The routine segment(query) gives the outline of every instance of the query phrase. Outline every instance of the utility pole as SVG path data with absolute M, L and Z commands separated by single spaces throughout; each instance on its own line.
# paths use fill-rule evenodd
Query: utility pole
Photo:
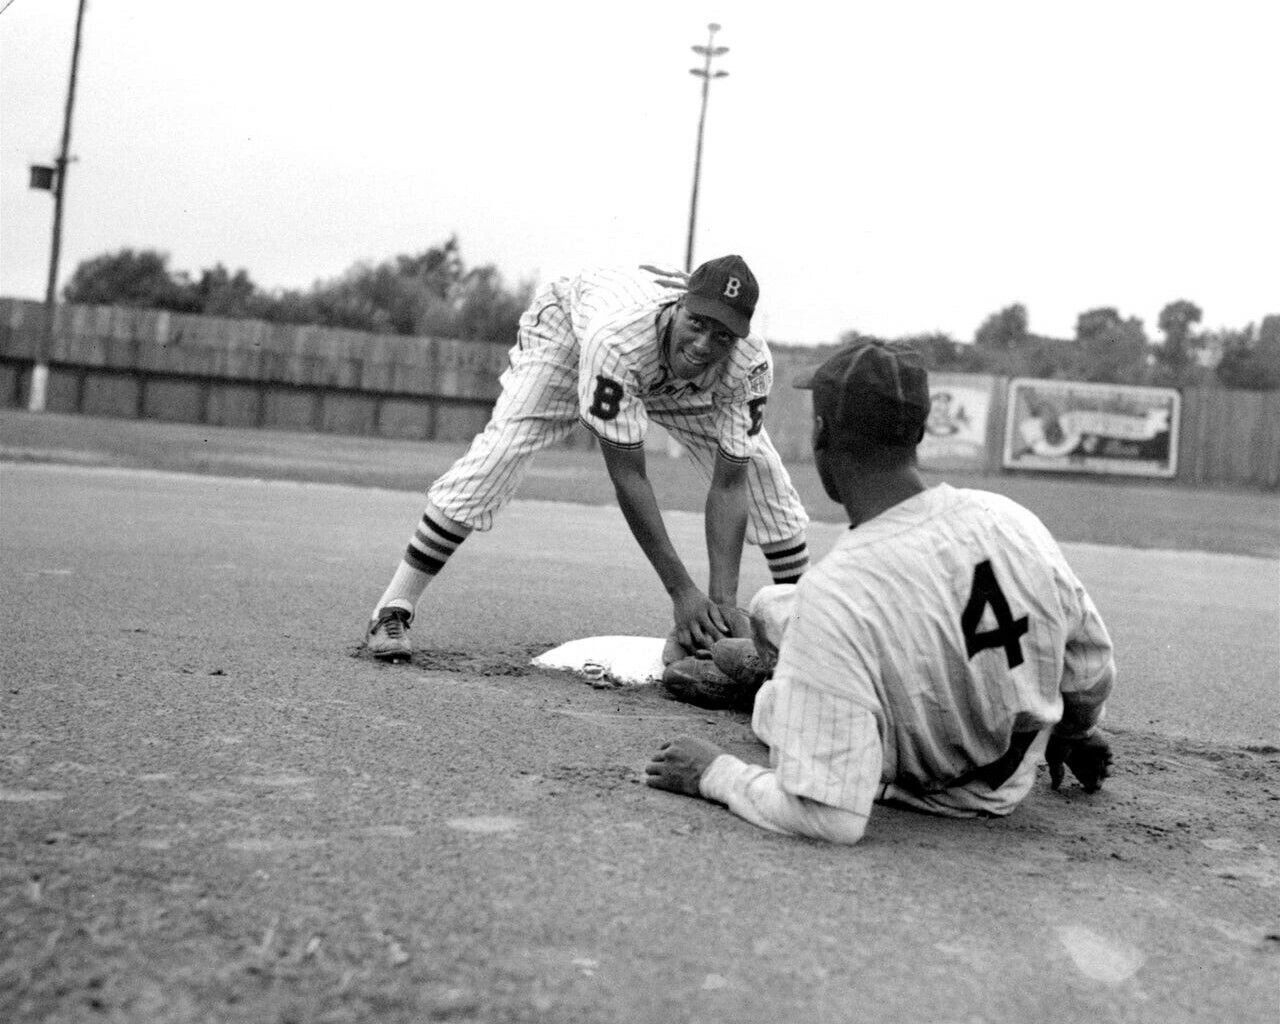
M 728 52 L 728 47 L 715 47 L 713 43 L 715 34 L 722 26 L 711 22 L 708 26 L 709 34 L 706 46 L 693 46 L 691 50 L 705 57 L 703 68 L 690 68 L 690 73 L 702 79 L 701 106 L 698 126 L 694 172 L 685 263 L 685 271 L 690 272 L 692 268 L 702 153 L 703 138 L 710 83 L 711 79 L 726 77 L 729 72 L 721 70 L 711 71 L 712 58 Z
M 71 66 L 60 153 L 55 162 L 55 169 L 50 185 L 54 200 L 54 212 L 50 262 L 47 282 L 43 330 L 36 340 L 30 386 L 28 408 L 33 412 L 45 411 L 49 372 L 48 361 L 51 350 L 56 316 L 57 284 L 61 242 L 62 219 L 67 169 L 70 159 L 70 140 L 81 36 L 86 0 L 79 0 L 75 28 Z M 35 183 L 35 171 L 33 167 L 33 186 Z

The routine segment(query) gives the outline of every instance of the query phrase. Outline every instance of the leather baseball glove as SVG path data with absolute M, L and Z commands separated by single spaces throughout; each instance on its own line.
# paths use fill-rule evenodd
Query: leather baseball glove
M 763 679 L 736 681 L 721 670 L 705 651 L 697 655 L 680 659 L 667 666 L 662 677 L 662 685 L 667 695 L 671 698 L 703 708 L 714 710 L 724 709 L 749 712 L 753 709 L 755 696 Z

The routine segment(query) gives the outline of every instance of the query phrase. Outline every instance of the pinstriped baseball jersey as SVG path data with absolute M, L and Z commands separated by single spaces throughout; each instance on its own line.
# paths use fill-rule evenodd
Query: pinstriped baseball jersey
M 680 380 L 668 370 L 657 327 L 658 312 L 679 295 L 624 271 L 593 271 L 579 277 L 567 288 L 574 334 L 580 340 L 579 399 L 583 423 L 605 441 L 624 448 L 643 445 L 649 416 L 684 422 L 704 435 L 713 428 L 720 449 L 726 457 L 743 463 L 749 460 L 759 433 L 763 407 L 772 385 L 772 359 L 763 340 L 753 335 L 738 341 L 725 364 L 713 366 L 694 380 Z
M 730 804 L 747 799 L 747 784 L 810 799 L 864 818 L 877 798 L 898 798 L 940 813 L 1007 812 L 1031 789 L 1035 770 L 1028 757 L 996 791 L 962 778 L 1002 758 L 1017 734 L 1033 733 L 1061 722 L 1075 732 L 1098 722 L 1115 675 L 1111 640 L 1095 606 L 1048 531 L 1032 513 L 1004 496 L 939 484 L 850 530 L 798 584 L 773 677 L 760 689 L 753 715 L 754 732 L 769 746 L 776 786 L 760 786 L 759 771 L 725 756 L 717 759 L 710 797 Z
M 675 378 L 667 369 L 658 328 L 660 311 L 678 300 L 682 291 L 661 285 L 647 271 L 603 268 L 556 280 L 541 289 L 520 321 L 519 335 L 490 424 L 474 441 L 471 450 L 432 485 L 427 498 L 434 507 L 453 520 L 481 531 L 490 528 L 495 512 L 513 496 L 531 455 L 565 437 L 575 422 L 581 421 L 606 443 L 626 447 L 642 447 L 650 418 L 684 441 L 700 470 L 708 475 L 717 451 L 733 461 L 749 462 L 748 489 L 750 500 L 747 539 L 756 544 L 787 540 L 801 535 L 809 522 L 783 464 L 762 427 L 763 410 L 772 382 L 772 360 L 765 342 L 753 336 L 738 341 L 728 359 L 690 382 Z

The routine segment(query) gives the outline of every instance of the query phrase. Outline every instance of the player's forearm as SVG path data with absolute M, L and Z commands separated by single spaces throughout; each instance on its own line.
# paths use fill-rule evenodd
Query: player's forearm
M 1063 679 L 1060 687 L 1064 704 L 1063 718 L 1054 731 L 1061 736 L 1082 736 L 1099 723 L 1104 714 L 1105 702 L 1112 690 L 1116 672 L 1112 642 L 1106 629 L 1091 600 L 1084 596 L 1080 625 L 1068 639 L 1065 647 Z
M 1063 717 L 1054 728 L 1055 734 L 1065 737 L 1082 737 L 1100 723 L 1105 712 L 1105 702 L 1111 692 L 1115 675 L 1115 665 L 1109 641 L 1103 644 L 1091 643 L 1085 644 L 1076 640 L 1068 642 L 1061 693 L 1063 701 Z
M 869 814 L 830 806 L 789 794 L 782 789 L 775 772 L 757 765 L 750 765 L 731 755 L 722 754 L 713 761 L 701 778 L 699 789 L 704 798 L 724 804 L 734 813 L 757 826 L 772 831 L 853 845 L 863 837 Z
M 736 604 L 742 551 L 748 515 L 747 465 L 719 454 L 716 459 L 705 507 L 705 530 L 710 570 L 709 597 L 718 604 Z
M 740 567 L 748 513 L 748 498 L 745 485 L 717 486 L 714 482 L 708 492 L 705 513 L 705 532 L 710 570 L 708 596 L 718 604 L 737 604 Z
M 1072 691 L 1062 693 L 1064 706 L 1063 717 L 1054 727 L 1054 733 L 1064 737 L 1081 737 L 1087 734 L 1100 723 L 1105 712 L 1105 699 L 1110 689 L 1109 679 L 1107 684 L 1088 691 Z
M 1055 573 L 1060 599 L 1069 625 L 1065 644 L 1062 675 L 1059 687 L 1063 702 L 1063 717 L 1053 730 L 1056 735 L 1067 737 L 1082 736 L 1101 721 L 1104 713 L 1104 705 L 1111 692 L 1116 676 L 1113 642 L 1097 608 L 1081 581 L 1064 565 L 1056 568 Z
M 621 473 L 613 475 L 615 490 L 622 512 L 634 537 L 659 577 L 668 593 L 673 596 L 696 586 L 670 540 L 651 486 L 646 477 Z

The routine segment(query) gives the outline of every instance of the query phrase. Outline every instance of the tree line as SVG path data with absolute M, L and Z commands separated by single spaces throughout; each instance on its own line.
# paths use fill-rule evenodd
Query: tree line
M 75 303 L 129 305 L 188 313 L 317 325 L 378 333 L 447 337 L 512 344 L 521 313 L 532 298 L 533 282 L 508 285 L 493 265 L 467 267 L 456 235 L 417 254 L 401 255 L 377 264 L 359 263 L 335 279 L 318 281 L 308 289 L 268 291 L 257 286 L 243 268 L 232 273 L 220 263 L 195 275 L 169 269 L 167 253 L 127 248 L 81 261 L 64 290 L 64 300 Z M 1231 388 L 1280 390 L 1280 313 L 1238 329 L 1199 330 L 1203 311 L 1186 298 L 1167 303 L 1156 323 L 1162 337 L 1150 339 L 1141 318 L 1125 317 L 1113 306 L 1083 311 L 1078 317 L 1073 339 L 1055 339 L 1030 333 L 1027 307 L 1017 302 L 985 318 L 970 341 L 958 341 L 945 333 L 878 339 L 851 329 L 834 345 L 804 348 L 810 353 L 829 351 L 855 340 L 890 340 L 916 347 L 932 370 L 1159 386 L 1203 386 L 1215 382 Z
M 168 254 L 152 249 L 124 249 L 88 259 L 78 264 L 62 293 L 66 302 L 133 306 L 215 316 L 259 319 L 276 323 L 309 324 L 369 332 L 512 343 L 520 316 L 532 297 L 532 282 L 508 285 L 493 265 L 467 267 L 456 236 L 414 255 L 402 255 L 376 264 L 358 263 L 335 279 L 317 281 L 308 289 L 264 290 L 254 283 L 244 268 L 231 272 L 220 263 L 195 275 L 170 269 Z
M 1178 299 L 1163 306 L 1156 324 L 1162 336 L 1153 342 L 1140 318 L 1123 316 L 1115 307 L 1101 307 L 1079 313 L 1072 339 L 1057 339 L 1030 333 L 1027 308 L 1015 303 L 991 315 L 977 328 L 972 343 L 961 343 L 945 334 L 928 334 L 891 339 L 919 350 L 932 370 L 1096 382 L 1179 387 L 1218 384 L 1234 389 L 1280 390 L 1280 314 L 1266 315 L 1259 324 L 1236 329 L 1198 330 L 1203 311 L 1190 300 Z M 840 345 L 857 340 L 880 340 L 851 330 L 840 337 Z

